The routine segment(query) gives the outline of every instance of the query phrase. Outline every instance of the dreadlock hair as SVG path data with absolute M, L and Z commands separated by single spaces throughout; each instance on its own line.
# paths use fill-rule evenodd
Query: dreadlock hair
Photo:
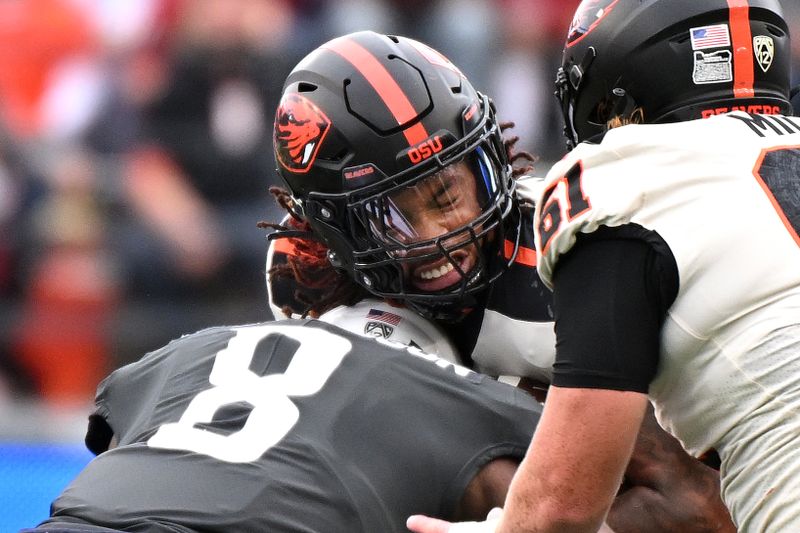
M 529 152 L 515 149 L 516 143 L 520 140 L 519 136 L 511 136 L 513 137 L 504 138 L 503 142 L 509 162 L 512 164 L 512 177 L 516 179 L 524 175 L 529 174 L 534 170 L 534 164 L 538 158 Z M 499 123 L 501 132 L 511 129 L 516 125 L 513 121 Z M 521 165 L 516 165 L 517 161 L 525 160 L 527 164 Z
M 287 279 L 293 288 L 293 304 L 297 304 L 300 308 L 294 308 L 290 305 L 283 306 L 282 311 L 288 318 L 297 313 L 303 318 L 309 317 L 316 318 L 329 310 L 342 305 L 353 305 L 371 294 L 345 273 L 332 267 L 327 257 L 328 249 L 314 233 L 310 225 L 294 208 L 294 201 L 290 193 L 284 188 L 274 186 L 269 188 L 269 192 L 274 196 L 279 206 L 289 213 L 289 217 L 284 225 L 260 221 L 257 227 L 276 230 L 270 237 L 276 239 L 289 239 L 295 253 L 287 254 L 286 263 L 273 265 L 267 273 L 268 280 Z M 518 135 L 503 139 L 507 157 L 512 165 L 512 177 L 516 179 L 531 172 L 534 168 L 536 157 L 526 151 L 516 150 L 515 146 L 519 139 Z M 503 122 L 498 125 L 503 132 L 514 127 L 514 122 Z
M 269 280 L 288 279 L 293 289 L 293 304 L 297 304 L 300 308 L 294 308 L 290 305 L 286 305 L 281 309 L 287 317 L 291 317 L 294 312 L 302 317 L 317 318 L 325 312 L 341 305 L 352 305 L 363 299 L 369 294 L 364 288 L 357 284 L 345 273 L 333 268 L 327 257 L 328 248 L 317 239 L 309 223 L 296 213 L 293 200 L 289 192 L 285 189 L 273 186 L 268 189 L 279 205 L 290 214 L 285 225 L 260 221 L 257 227 L 276 230 L 275 238 L 289 239 L 294 249 L 293 253 L 287 254 L 285 263 L 273 265 L 267 273 Z
M 607 126 L 608 130 L 630 124 L 640 124 L 644 123 L 644 110 L 640 107 L 636 107 L 630 115 L 626 116 L 615 116 L 607 121 Z

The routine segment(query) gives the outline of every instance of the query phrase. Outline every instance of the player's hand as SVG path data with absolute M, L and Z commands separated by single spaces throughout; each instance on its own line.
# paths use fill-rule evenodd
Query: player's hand
M 488 515 L 486 520 L 482 522 L 470 522 L 452 523 L 442 520 L 429 517 L 422 515 L 414 515 L 408 518 L 406 525 L 408 529 L 416 533 L 495 533 L 496 529 L 499 524 L 502 513 L 502 508 L 494 508 Z

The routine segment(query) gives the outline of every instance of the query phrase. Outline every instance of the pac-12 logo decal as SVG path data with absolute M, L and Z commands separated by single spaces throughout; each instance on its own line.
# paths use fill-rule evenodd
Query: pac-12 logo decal
M 276 113 L 275 124 L 274 146 L 276 157 L 280 164 L 290 172 L 299 173 L 306 173 L 313 164 L 322 143 L 331 126 L 331 122 L 325 114 L 311 101 L 297 93 L 287 93 L 282 98 Z
M 754 52 L 758 63 L 763 72 L 767 72 L 769 69 L 773 61 L 775 52 L 774 40 L 768 36 L 758 35 L 753 38 Z
M 583 0 L 576 11 L 574 18 L 569 28 L 567 40 L 567 47 L 571 46 L 593 30 L 612 10 L 619 0 Z
M 392 335 L 394 331 L 393 327 L 383 323 L 382 322 L 371 322 L 367 322 L 364 329 L 364 333 L 369 336 L 388 339 Z

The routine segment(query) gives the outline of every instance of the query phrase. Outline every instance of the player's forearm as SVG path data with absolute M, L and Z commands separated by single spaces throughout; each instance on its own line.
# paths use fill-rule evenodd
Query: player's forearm
M 617 492 L 645 411 L 647 400 L 646 396 L 638 393 L 593 389 L 572 389 L 552 386 L 550 390 L 543 414 L 527 454 L 512 482 L 499 531 L 504 533 L 534 531 L 540 532 L 555 531 L 595 532 L 600 528 Z
M 595 533 L 602 526 L 607 507 L 603 502 L 596 500 L 587 505 L 571 505 L 569 498 L 554 497 L 552 492 L 548 494 L 542 487 L 545 485 L 531 482 L 542 478 L 536 478 L 535 470 L 520 468 L 507 498 L 503 518 L 496 533 L 556 532 Z
M 531 514 L 524 515 L 512 514 L 502 520 L 496 531 L 496 533 L 588 533 L 595 533 L 599 531 L 611 532 L 611 529 L 602 529 L 604 525 L 602 517 L 573 516 L 567 516 L 566 509 L 557 507 L 549 511 L 544 511 L 540 514 L 535 516 Z

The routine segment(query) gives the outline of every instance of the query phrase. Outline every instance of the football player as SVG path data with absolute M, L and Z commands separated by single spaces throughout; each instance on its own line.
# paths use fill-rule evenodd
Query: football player
M 476 519 L 502 503 L 511 478 L 526 449 L 540 414 L 540 404 L 522 391 L 422 351 L 419 347 L 452 349 L 432 325 L 408 309 L 391 309 L 379 302 L 364 302 L 368 307 L 340 308 L 318 320 L 290 320 L 233 327 L 216 327 L 183 337 L 112 373 L 100 385 L 85 441 L 96 456 L 52 504 L 50 518 L 31 532 L 102 532 L 106 531 L 189 532 L 402 532 L 409 513 L 424 512 L 442 517 Z M 331 324 L 353 327 L 359 336 Z M 382 327 L 380 335 L 368 327 Z
M 550 170 L 537 201 L 535 224 L 539 274 L 554 291 L 557 343 L 554 377 L 543 416 L 526 459 L 514 479 L 503 517 L 479 531 L 595 531 L 613 502 L 650 397 L 662 426 L 674 434 L 692 455 L 715 449 L 721 459 L 721 494 L 739 531 L 800 531 L 800 241 L 800 120 L 790 116 L 790 33 L 777 0 L 590 0 L 579 5 L 565 47 L 557 84 L 570 145 L 581 144 Z M 414 518 L 411 525 L 418 532 L 446 532 L 448 526 Z
M 513 376 L 526 388 L 540 394 L 551 378 L 554 349 L 551 294 L 538 279 L 533 241 L 533 201 L 539 180 L 520 175 L 530 169 L 520 164 L 531 156 L 513 151 L 515 139 L 504 139 L 490 100 L 476 91 L 453 63 L 426 45 L 406 38 L 361 32 L 340 37 L 311 52 L 288 77 L 275 122 L 275 145 L 279 172 L 289 189 L 275 191 L 279 201 L 291 215 L 275 228 L 268 258 L 270 298 L 275 316 L 314 316 L 338 304 L 354 304 L 370 293 L 434 319 L 448 333 L 464 362 L 493 375 Z M 718 494 L 718 475 L 685 455 L 678 444 L 653 422 L 640 438 L 624 491 L 609 519 L 621 531 L 714 531 L 731 525 Z
M 436 50 L 411 39 L 360 31 L 333 40 L 310 52 L 288 76 L 276 115 L 274 140 L 278 171 L 287 188 L 279 198 L 292 214 L 289 224 L 273 236 L 279 255 L 272 277 L 289 276 L 289 290 L 278 289 L 277 303 L 298 314 L 318 315 L 337 305 L 354 303 L 369 293 L 411 308 L 444 327 L 466 361 L 489 374 L 509 374 L 549 380 L 554 351 L 551 294 L 536 274 L 532 219 L 533 179 L 515 180 L 527 168 L 523 163 L 528 154 L 513 152 L 514 139 L 504 139 L 491 100 L 477 91 L 457 67 Z M 513 160 L 522 164 L 512 169 Z

